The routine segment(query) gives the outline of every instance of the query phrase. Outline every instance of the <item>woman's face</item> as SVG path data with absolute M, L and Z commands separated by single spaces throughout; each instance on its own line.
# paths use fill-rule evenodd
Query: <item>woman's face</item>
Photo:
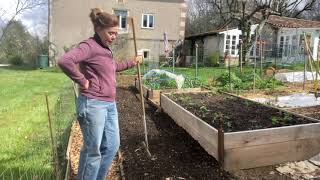
M 101 40 L 105 45 L 110 46 L 111 46 L 111 45 L 116 38 L 118 34 L 118 31 L 119 27 L 117 26 L 113 27 L 107 28 L 99 28 L 98 27 L 97 32 Z

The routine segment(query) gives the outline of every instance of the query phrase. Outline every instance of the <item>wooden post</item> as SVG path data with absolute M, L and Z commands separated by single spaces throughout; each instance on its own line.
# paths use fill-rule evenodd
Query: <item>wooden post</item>
M 232 89 L 231 82 L 232 84 L 231 79 L 231 59 L 228 52 L 227 51 L 226 57 L 228 61 L 228 67 L 229 81 L 229 90 L 231 93 Z
M 255 38 L 255 43 L 256 43 L 254 47 L 255 48 L 254 51 L 255 52 L 254 55 L 254 73 L 253 86 L 253 90 L 255 94 L 256 86 L 256 68 L 257 64 L 256 59 L 257 51 L 256 53 L 257 47 L 257 34 Z
M 260 64 L 260 75 L 261 77 L 263 73 L 262 70 L 263 68 L 262 67 L 263 63 L 262 65 L 262 53 L 263 51 L 262 50 L 263 46 L 262 41 L 260 36 L 259 40 L 260 38 L 259 45 L 259 50 Z
M 221 118 L 219 121 L 220 128 L 219 126 L 218 133 L 218 160 L 222 168 L 224 167 L 224 134 L 223 125 L 223 121 Z
M 243 43 L 241 39 L 240 42 L 240 51 L 239 55 L 240 61 L 240 72 L 242 76 L 242 64 L 243 52 L 242 47 L 243 49 Z
M 307 64 L 306 60 L 307 62 L 306 58 L 305 53 L 304 51 L 304 75 L 303 86 L 303 90 L 305 90 L 306 78 Z
M 174 74 L 175 70 L 175 47 L 173 44 L 172 49 L 173 47 L 173 53 L 172 62 L 172 66 L 173 70 L 172 68 Z
M 54 168 L 55 172 L 56 180 L 60 180 L 60 177 L 58 168 L 59 162 L 58 157 L 56 149 L 57 151 L 57 149 L 54 142 L 52 127 L 50 111 L 48 97 L 48 92 L 46 92 L 45 95 L 47 111 L 48 115 L 48 118 L 50 133 L 51 140 L 52 150 L 54 165 Z
M 196 65 L 195 76 L 197 79 L 198 75 L 198 44 L 195 44 L 196 50 L 196 56 L 195 54 L 196 58 L 195 56 L 196 61 Z

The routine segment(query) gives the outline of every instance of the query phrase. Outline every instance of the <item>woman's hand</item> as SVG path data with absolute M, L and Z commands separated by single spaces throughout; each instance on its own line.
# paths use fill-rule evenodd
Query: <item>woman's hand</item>
M 88 90 L 89 88 L 90 83 L 87 79 L 86 82 L 84 85 L 85 86 L 80 86 L 80 89 L 84 90 Z
M 141 56 L 136 56 L 133 61 L 133 62 L 136 66 L 139 62 L 139 64 L 143 62 L 143 57 Z

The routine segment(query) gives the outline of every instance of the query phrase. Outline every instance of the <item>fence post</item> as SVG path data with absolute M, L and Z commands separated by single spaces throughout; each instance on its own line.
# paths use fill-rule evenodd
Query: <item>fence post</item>
M 57 151 L 57 147 L 55 145 L 53 135 L 52 125 L 50 113 L 48 97 L 48 92 L 45 93 L 46 104 L 48 116 L 49 127 L 50 131 L 50 135 L 51 139 L 52 149 L 54 164 L 54 168 L 55 172 L 56 180 L 60 180 L 59 169 L 58 170 L 59 161 Z
M 256 58 L 257 54 L 257 34 L 255 38 L 255 43 L 256 43 L 254 47 L 255 48 L 254 51 L 254 73 L 253 86 L 253 90 L 255 94 L 256 86 L 256 71 L 257 61 L 256 63 L 257 59 L 256 61 L 257 56 Z
M 173 48 L 173 52 L 172 61 L 173 67 L 172 65 L 173 69 L 173 74 L 175 71 L 175 46 L 171 47 Z
M 219 120 L 218 137 L 218 159 L 219 163 L 223 170 L 224 164 L 224 149 L 225 151 L 224 144 L 224 137 L 223 120 L 221 119 Z
M 307 65 L 306 58 L 306 54 L 304 42 L 302 46 L 303 49 L 302 50 L 304 58 L 304 75 L 303 86 L 303 90 L 305 90 L 306 76 Z
M 262 51 L 263 53 L 262 46 L 263 48 L 261 37 L 259 37 L 260 41 L 259 44 L 259 48 L 260 62 L 260 74 L 261 78 L 263 73 L 262 70 L 263 72 L 262 64 L 263 66 L 262 61 Z
M 239 55 L 240 61 L 240 72 L 242 76 L 242 60 L 243 52 L 242 47 L 243 49 L 242 45 L 243 47 L 243 43 L 241 39 L 240 40 L 240 51 Z
M 195 44 L 196 50 L 196 58 L 195 56 L 196 60 L 196 67 L 195 76 L 197 79 L 198 73 L 198 44 Z

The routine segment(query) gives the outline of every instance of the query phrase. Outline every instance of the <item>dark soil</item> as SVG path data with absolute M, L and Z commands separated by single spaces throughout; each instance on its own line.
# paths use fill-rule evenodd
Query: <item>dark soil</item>
M 225 94 L 215 93 L 196 93 L 198 94 L 190 93 L 186 93 L 182 94 L 171 94 L 169 97 L 186 109 L 209 124 L 216 128 L 220 128 L 219 122 L 222 121 L 223 123 L 223 127 L 225 132 L 232 132 L 250 130 L 267 128 L 278 127 L 302 124 L 315 123 L 315 122 L 304 118 L 298 117 L 294 115 L 288 113 L 282 112 L 274 108 L 268 107 L 256 102 L 245 100 L 240 98 Z
M 308 107 L 298 108 L 290 109 L 290 111 L 297 113 L 302 114 L 306 116 L 314 118 L 320 120 L 320 105 L 316 106 Z
M 220 169 L 217 161 L 211 156 L 186 132 L 182 128 L 178 127 L 170 117 L 163 113 L 157 113 L 155 108 L 146 104 L 146 117 L 148 133 L 149 149 L 154 159 L 153 161 L 147 154 L 142 142 L 144 138 L 143 118 L 141 115 L 141 108 L 137 93 L 133 87 L 120 87 L 117 92 L 120 129 L 121 129 L 121 148 L 123 155 L 123 168 L 126 178 L 131 179 L 164 179 L 168 178 L 177 179 L 234 179 L 232 175 Z

